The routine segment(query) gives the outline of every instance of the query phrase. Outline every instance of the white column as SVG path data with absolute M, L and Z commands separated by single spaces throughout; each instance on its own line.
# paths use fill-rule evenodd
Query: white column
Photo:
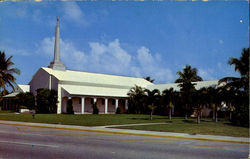
M 115 99 L 115 111 L 118 107 L 118 99 Z
M 108 112 L 108 98 L 105 98 L 105 114 L 109 113 Z
M 62 100 L 61 93 L 62 95 L 61 90 L 61 84 L 58 84 L 58 97 L 57 110 L 57 114 L 61 114 L 61 109 L 62 111 L 61 107 L 62 109 Z
M 49 90 L 53 89 L 52 88 L 52 75 L 50 73 L 49 78 Z
M 85 107 L 84 109 L 85 105 L 85 98 L 83 96 L 81 99 L 81 114 L 84 114 L 85 109 L 84 111 Z
M 128 110 L 128 99 L 125 99 L 125 110 Z

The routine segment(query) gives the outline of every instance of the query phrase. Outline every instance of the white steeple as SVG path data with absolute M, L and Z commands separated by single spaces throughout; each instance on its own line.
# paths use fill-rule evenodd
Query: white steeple
M 54 58 L 52 62 L 50 63 L 49 68 L 51 68 L 57 70 L 66 70 L 66 68 L 62 62 L 61 63 L 60 56 L 60 39 L 59 24 L 59 17 L 57 17 L 57 22 L 55 36 L 54 52 Z

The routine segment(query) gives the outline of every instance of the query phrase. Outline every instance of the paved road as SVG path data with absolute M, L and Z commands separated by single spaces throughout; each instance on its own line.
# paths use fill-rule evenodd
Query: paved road
M 141 159 L 185 159 L 233 159 L 247 158 L 249 150 L 248 144 L 217 142 L 206 141 L 190 140 L 167 138 L 161 138 L 130 135 L 123 135 L 107 133 L 102 133 L 56 129 L 20 126 L 0 125 L 0 159 L 30 159 L 28 158 L 34 159 L 38 158 L 45 159 L 53 158 L 86 159 Z

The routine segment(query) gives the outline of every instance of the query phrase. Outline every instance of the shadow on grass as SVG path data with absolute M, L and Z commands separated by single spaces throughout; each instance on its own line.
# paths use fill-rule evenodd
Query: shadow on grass
M 237 127 L 248 128 L 248 126 L 244 126 L 236 125 L 228 121 L 229 122 L 222 123 L 225 125 L 234 126 L 232 127 Z
M 136 120 L 150 120 L 150 118 L 129 118 L 127 119 Z
M 164 121 L 167 123 L 173 123 L 173 121 Z
M 196 121 L 194 120 L 181 120 L 185 123 L 196 123 Z
M 129 118 L 127 119 L 136 120 L 150 120 L 150 116 L 147 118 Z M 167 119 L 165 118 L 157 118 L 159 117 L 155 118 L 153 116 L 153 120 L 163 119 Z

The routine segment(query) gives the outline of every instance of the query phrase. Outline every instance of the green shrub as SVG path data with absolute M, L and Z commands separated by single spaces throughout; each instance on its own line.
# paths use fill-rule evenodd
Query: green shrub
M 236 110 L 235 112 L 234 110 L 232 117 L 231 122 L 235 125 L 246 127 L 249 127 L 249 106 L 247 105 L 240 105 Z
M 56 113 L 57 111 L 57 101 L 58 103 L 57 98 L 58 98 L 57 94 L 57 91 L 52 89 L 53 90 L 47 89 L 38 89 L 37 92 L 37 97 L 36 95 L 37 101 L 37 106 L 36 108 L 38 113 Z
M 30 109 L 30 110 L 35 108 L 35 98 L 33 94 L 29 92 L 24 93 L 22 92 L 21 92 L 16 96 L 17 100 L 17 101 L 20 106 L 19 108 L 22 109 Z
M 93 110 L 93 114 L 99 114 L 99 110 L 97 106 L 97 103 L 95 101 L 92 106 Z
M 121 110 L 119 106 L 118 106 L 116 110 L 116 114 L 120 114 L 121 112 Z
M 72 102 L 72 99 L 69 99 L 67 102 L 67 114 L 74 114 Z

